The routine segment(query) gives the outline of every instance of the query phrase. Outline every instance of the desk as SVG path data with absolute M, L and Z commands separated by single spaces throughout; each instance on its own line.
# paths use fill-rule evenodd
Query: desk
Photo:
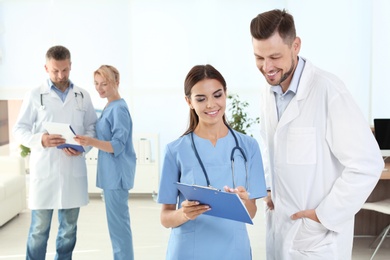
M 385 165 L 385 169 L 382 173 L 380 179 L 383 180 L 390 180 L 390 163 L 386 163 Z
M 369 210 L 360 210 L 355 217 L 355 226 L 354 235 L 370 235 L 375 236 L 379 235 L 382 230 L 390 223 L 390 216 L 385 214 Z M 371 194 L 366 201 L 371 202 L 381 200 L 388 198 L 390 198 L 390 163 L 388 158 L 385 162 L 385 169 L 382 173 L 379 181 Z

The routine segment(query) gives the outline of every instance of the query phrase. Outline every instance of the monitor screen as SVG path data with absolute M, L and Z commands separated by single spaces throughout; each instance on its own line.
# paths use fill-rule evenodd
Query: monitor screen
M 388 119 L 374 119 L 374 125 L 375 137 L 381 150 L 388 150 L 390 154 L 390 118 Z

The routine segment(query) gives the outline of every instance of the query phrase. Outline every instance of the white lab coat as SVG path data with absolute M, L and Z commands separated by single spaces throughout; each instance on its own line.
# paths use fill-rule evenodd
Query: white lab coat
M 274 211 L 266 210 L 267 236 L 267 259 L 284 260 L 294 259 L 298 260 L 307 259 L 351 259 L 353 237 L 354 217 L 377 183 L 384 165 L 379 148 L 366 120 L 343 83 L 336 77 L 313 66 L 310 62 L 306 61 L 296 96 L 292 99 L 278 123 L 275 97 L 269 86 L 264 87 L 261 97 L 261 142 L 264 166 L 274 205 Z M 300 210 L 315 209 L 321 224 L 307 219 L 291 220 L 290 216 Z
M 49 86 L 47 80 L 39 87 L 28 92 L 24 100 L 16 123 L 13 129 L 14 134 L 17 141 L 26 146 L 31 148 L 30 163 L 29 209 L 65 209 L 79 207 L 88 204 L 87 175 L 86 164 L 84 155 L 76 156 L 67 156 L 64 151 L 55 147 L 47 148 L 43 147 L 41 141 L 42 135 L 46 132 L 41 123 L 46 121 L 64 123 L 70 124 L 76 133 L 82 135 L 95 136 L 95 124 L 97 117 L 89 95 L 85 90 L 75 86 L 70 89 L 64 102 L 62 102 L 60 98 Z M 76 97 L 74 93 L 78 93 Z

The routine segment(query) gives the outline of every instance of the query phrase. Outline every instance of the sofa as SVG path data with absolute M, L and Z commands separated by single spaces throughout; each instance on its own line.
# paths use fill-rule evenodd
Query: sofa
M 0 227 L 6 223 L 21 212 L 26 208 L 26 178 L 25 163 L 23 158 L 19 156 L 0 156 Z

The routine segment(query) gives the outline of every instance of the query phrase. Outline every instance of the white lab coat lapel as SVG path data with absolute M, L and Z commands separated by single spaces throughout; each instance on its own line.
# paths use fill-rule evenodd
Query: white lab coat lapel
M 293 120 L 298 116 L 300 112 L 298 104 L 297 97 L 295 96 L 290 102 L 279 121 L 278 126 L 278 128 L 282 128 L 283 127 Z M 275 106 L 276 108 L 276 105 Z
M 53 107 L 54 110 L 58 105 L 58 102 L 62 102 L 61 99 L 55 91 L 51 89 L 51 86 L 47 83 L 49 82 L 45 81 L 40 88 L 40 92 L 41 106 L 46 109 L 48 107 Z
M 74 93 L 74 89 L 70 87 L 69 86 L 69 91 L 63 103 L 64 103 L 64 106 L 66 106 L 70 103 L 68 102 L 72 102 L 75 96 Z
M 268 114 L 263 114 L 261 120 L 267 121 L 265 123 L 267 130 L 267 135 L 274 134 L 278 125 L 278 115 L 276 107 L 276 101 L 275 103 L 274 93 L 269 86 L 266 86 L 267 89 L 265 90 L 264 95 L 265 95 L 269 96 L 263 98 L 264 106 L 266 106 L 266 110 L 268 110 Z
M 40 94 L 49 94 L 50 92 L 51 87 L 49 86 L 47 82 L 45 82 L 41 85 L 40 90 Z
M 299 103 L 306 98 L 310 90 L 310 88 L 311 84 L 309 82 L 311 81 L 311 77 L 312 73 L 311 74 L 312 67 L 305 64 L 305 67 L 302 74 L 297 92 L 296 94 L 290 102 L 279 121 L 278 128 L 280 128 L 286 125 L 300 115 L 301 112 L 300 109 Z M 276 107 L 276 103 L 274 106 Z

